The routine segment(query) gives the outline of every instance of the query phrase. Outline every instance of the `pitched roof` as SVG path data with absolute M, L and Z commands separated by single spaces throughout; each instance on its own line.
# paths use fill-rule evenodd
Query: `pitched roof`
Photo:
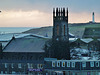
M 4 48 L 3 52 L 44 52 L 43 47 L 45 43 L 46 39 L 42 38 L 36 38 L 38 37 L 34 38 L 16 38 L 11 40 L 8 45 Z
M 94 40 L 92 38 L 88 38 L 86 39 L 81 39 L 83 42 L 88 43 Z

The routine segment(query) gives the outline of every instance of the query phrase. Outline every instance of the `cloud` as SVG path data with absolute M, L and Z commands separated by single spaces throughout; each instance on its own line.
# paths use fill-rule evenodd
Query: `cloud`
M 73 13 L 69 13 L 69 22 L 74 23 L 85 23 L 91 21 L 92 21 L 92 13 L 87 12 L 75 13 L 71 12 Z M 95 22 L 100 22 L 100 17 L 99 13 L 95 13 Z
M 29 11 L 23 11 L 19 10 L 21 11 L 3 11 L 0 15 L 0 27 L 38 27 L 52 25 L 52 21 L 51 18 L 52 20 L 52 15 L 49 13 L 41 12 L 37 10 Z
M 53 20 L 52 13 L 37 11 L 39 10 L 26 11 L 18 10 L 20 11 L 15 11 L 9 10 L 11 11 L 4 11 L 1 13 L 0 14 L 0 27 L 37 27 L 48 26 L 52 26 L 53 24 Z M 83 23 L 87 22 L 92 21 L 92 13 L 87 12 L 77 13 L 69 12 L 69 23 Z M 100 15 L 97 13 L 95 13 L 95 20 L 96 22 L 100 22 Z

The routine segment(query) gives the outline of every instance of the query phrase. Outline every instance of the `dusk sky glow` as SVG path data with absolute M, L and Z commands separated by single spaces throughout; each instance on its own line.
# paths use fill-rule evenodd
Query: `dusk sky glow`
M 83 23 L 88 22 L 92 20 L 92 12 L 95 12 L 95 20 L 96 22 L 100 22 L 100 0 L 0 0 L 0 11 L 3 11 L 0 14 L 0 27 L 37 27 L 48 26 L 52 26 L 53 23 L 52 18 L 52 11 L 54 7 L 63 7 L 67 8 L 68 6 L 69 10 L 69 23 Z

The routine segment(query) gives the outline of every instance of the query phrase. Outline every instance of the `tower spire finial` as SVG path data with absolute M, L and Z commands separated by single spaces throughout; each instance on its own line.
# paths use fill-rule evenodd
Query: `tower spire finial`
M 60 7 L 59 10 L 59 14 L 58 14 L 60 17 Z
M 56 16 L 58 16 L 58 8 L 56 8 Z
M 63 12 L 61 7 L 61 16 L 63 16 Z
M 65 16 L 65 8 L 63 8 L 63 16 Z
M 67 9 L 67 18 L 68 16 L 68 7 Z
M 53 8 L 53 18 L 55 15 L 55 8 Z

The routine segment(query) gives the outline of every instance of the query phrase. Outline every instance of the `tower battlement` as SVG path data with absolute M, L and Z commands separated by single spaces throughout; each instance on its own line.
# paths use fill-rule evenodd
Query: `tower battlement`
M 54 19 L 59 20 L 69 20 L 67 19 L 68 17 L 68 8 L 64 9 L 66 8 L 53 8 L 53 15 Z

